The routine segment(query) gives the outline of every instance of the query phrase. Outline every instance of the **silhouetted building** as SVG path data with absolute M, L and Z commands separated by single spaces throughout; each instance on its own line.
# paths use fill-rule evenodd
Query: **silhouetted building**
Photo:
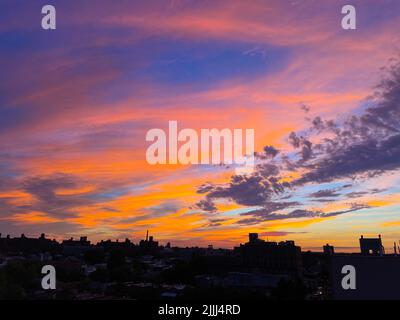
M 323 246 L 323 250 L 324 254 L 329 255 L 333 255 L 334 253 L 334 246 L 332 246 L 328 244 L 327 244 Z
M 359 238 L 360 244 L 361 255 L 384 255 L 385 253 L 384 247 L 383 247 L 380 234 L 378 238 L 364 238 L 362 234 L 360 240 Z
M 78 255 L 83 253 L 91 249 L 92 249 L 92 247 L 90 241 L 88 241 L 86 236 L 82 237 L 80 237 L 80 240 L 75 240 L 71 237 L 70 239 L 62 241 L 62 245 L 63 253 L 67 255 Z
M 148 229 L 146 233 L 146 238 L 145 240 L 141 240 L 139 244 L 140 248 L 145 249 L 157 249 L 158 247 L 158 242 L 153 240 L 153 236 L 149 236 L 149 234 Z
M 257 268 L 270 273 L 288 274 L 300 276 L 302 272 L 301 251 L 300 247 L 295 245 L 294 241 L 270 242 L 259 239 L 257 233 L 249 233 L 249 242 L 240 245 L 240 247 L 236 247 L 235 250 L 240 256 L 244 266 L 250 268 Z
M 258 241 L 259 241 L 258 234 L 259 233 L 249 233 L 249 241 L 250 243 L 254 243 Z
M 106 250 L 106 251 L 111 250 L 117 249 L 118 250 L 129 250 L 134 248 L 136 246 L 127 238 L 126 237 L 125 241 L 121 242 L 118 240 L 115 241 L 107 240 L 106 241 L 102 240 L 98 243 L 97 242 L 96 247 L 100 247 Z
M 47 252 L 45 251 L 54 252 L 59 249 L 59 244 L 54 240 L 47 239 L 43 233 L 39 238 L 28 238 L 23 234 L 18 238 L 12 238 L 8 235 L 4 238 L 2 238 L 0 233 L 0 251 L 9 252 L 31 252 L 29 253 Z
M 80 237 L 80 240 L 74 240 L 71 236 L 71 238 L 67 240 L 63 240 L 62 243 L 63 245 L 74 246 L 90 246 L 90 241 L 88 241 L 86 236 L 82 237 Z
M 397 246 L 395 241 L 393 247 L 394 251 L 394 255 L 397 256 L 399 251 L 400 254 L 400 247 Z

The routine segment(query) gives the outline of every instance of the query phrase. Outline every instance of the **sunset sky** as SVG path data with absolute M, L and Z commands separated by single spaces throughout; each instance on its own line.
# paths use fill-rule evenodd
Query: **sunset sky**
M 147 228 L 161 244 L 231 247 L 245 241 L 249 232 L 259 232 L 262 238 L 277 241 L 292 239 L 304 249 L 320 250 L 325 243 L 333 244 L 340 251 L 358 251 L 358 237 L 382 235 L 387 251 L 392 251 L 394 241 L 400 240 L 400 69 L 398 63 L 400 44 L 400 0 L 346 1 L 295 0 L 291 1 L 165 0 L 30 1 L 2 0 L 0 6 L 0 234 L 37 236 L 42 232 L 58 239 L 86 235 L 93 241 L 104 239 L 143 239 Z M 149 165 L 146 161 L 146 132 L 153 128 L 167 129 L 169 120 L 177 120 L 179 128 L 254 129 L 257 166 L 252 176 L 237 177 L 232 167 L 205 165 Z M 357 30 L 341 29 L 341 6 L 351 3 L 357 9 Z M 57 30 L 43 30 L 41 9 L 44 4 L 53 4 L 57 11 Z

